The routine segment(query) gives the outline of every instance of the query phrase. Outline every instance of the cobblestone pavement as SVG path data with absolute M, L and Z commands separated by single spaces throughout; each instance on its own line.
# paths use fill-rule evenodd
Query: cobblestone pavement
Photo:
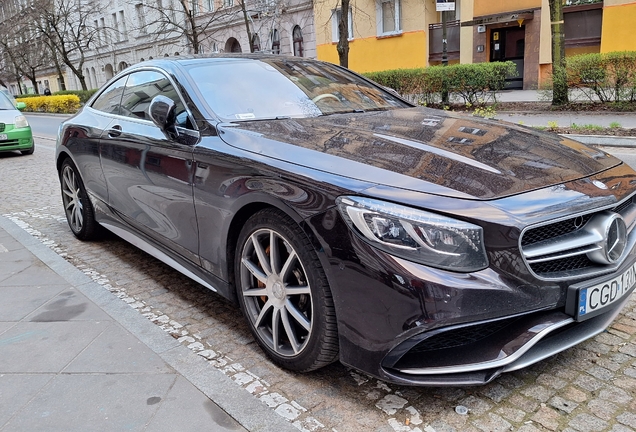
M 269 362 L 254 342 L 238 308 L 151 257 L 113 236 L 106 236 L 102 241 L 83 243 L 73 237 L 64 218 L 53 159 L 53 141 L 38 140 L 35 155 L 25 156 L 0 154 L 0 181 L 3 186 L 0 202 L 0 213 L 12 220 L 131 306 L 233 379 L 240 386 L 260 399 L 303 431 L 385 431 L 389 432 L 504 431 L 632 431 L 636 429 L 636 302 L 633 297 L 623 313 L 608 330 L 590 341 L 521 371 L 505 374 L 487 386 L 456 388 L 413 388 L 390 385 L 336 364 L 311 374 L 301 375 L 281 370 Z

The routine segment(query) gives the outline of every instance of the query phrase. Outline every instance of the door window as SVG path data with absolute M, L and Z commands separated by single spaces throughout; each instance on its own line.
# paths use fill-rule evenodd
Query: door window
M 188 121 L 188 117 L 186 109 L 174 87 L 164 74 L 154 71 L 140 71 L 130 74 L 124 90 L 121 105 L 121 115 L 138 119 L 152 121 L 148 113 L 148 108 L 153 98 L 158 95 L 163 95 L 173 100 L 176 104 L 177 126 L 187 127 Z
M 120 105 L 123 91 L 128 77 L 127 76 L 119 79 L 107 87 L 93 103 L 91 107 L 97 110 L 113 114 L 120 114 Z

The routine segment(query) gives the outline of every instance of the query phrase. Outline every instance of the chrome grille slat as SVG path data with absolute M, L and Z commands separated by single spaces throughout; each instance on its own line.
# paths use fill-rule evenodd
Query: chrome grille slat
M 530 270 L 541 279 L 550 280 L 555 280 L 601 274 L 609 272 L 618 267 L 625 257 L 612 265 L 602 265 L 594 262 L 588 258 L 587 254 L 599 250 L 598 243 L 603 240 L 598 234 L 583 229 L 590 220 L 602 212 L 608 212 L 619 213 L 623 218 L 627 227 L 628 245 L 624 253 L 625 256 L 636 244 L 636 206 L 634 195 L 612 207 L 604 207 L 588 213 L 575 215 L 568 218 L 537 226 L 530 227 L 523 231 L 520 241 L 520 248 L 524 259 Z

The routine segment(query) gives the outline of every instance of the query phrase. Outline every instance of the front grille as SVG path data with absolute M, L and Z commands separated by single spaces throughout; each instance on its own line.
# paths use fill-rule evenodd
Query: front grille
M 580 217 L 569 219 L 552 224 L 543 226 L 527 231 L 524 235 L 522 241 L 522 246 L 530 245 L 576 231 L 578 229 L 586 224 L 591 219 L 592 215 L 588 214 Z
M 420 342 L 409 351 L 412 353 L 423 353 L 431 351 L 456 347 L 473 343 L 488 337 L 511 324 L 519 318 L 512 318 L 456 329 L 442 332 L 432 336 Z
M 600 272 L 609 267 L 594 262 L 588 258 L 588 254 L 597 244 L 593 243 L 585 243 L 586 225 L 599 214 L 609 212 L 622 214 L 629 231 L 633 225 L 636 214 L 636 206 L 633 196 L 611 208 L 600 209 L 596 212 L 574 216 L 567 219 L 529 229 L 524 232 L 520 241 L 521 250 L 531 270 L 540 277 L 550 279 L 559 279 L 570 278 Z M 546 252 L 542 255 L 538 255 L 538 251 Z M 627 237 L 631 237 L 630 230 Z

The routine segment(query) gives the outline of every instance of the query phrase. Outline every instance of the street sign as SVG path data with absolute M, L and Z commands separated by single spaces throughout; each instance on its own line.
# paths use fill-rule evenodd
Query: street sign
M 436 11 L 455 11 L 455 0 L 436 0 Z

